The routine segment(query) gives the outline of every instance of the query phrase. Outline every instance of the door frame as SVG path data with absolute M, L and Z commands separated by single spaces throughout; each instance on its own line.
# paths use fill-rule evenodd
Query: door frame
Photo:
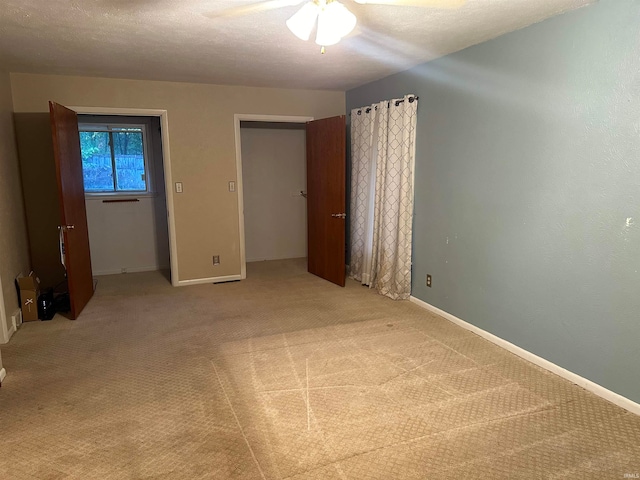
M 15 331 L 13 325 L 9 326 L 8 323 L 9 319 L 7 319 L 5 302 L 2 294 L 0 294 L 0 344 L 6 344 L 9 340 Z M 3 369 L 0 364 L 0 382 L 2 381 L 4 368 Z M 0 292 L 3 292 L 2 285 L 2 280 L 0 277 Z
M 304 116 L 266 115 L 256 114 L 234 114 L 234 121 L 235 142 L 236 156 L 236 189 L 238 201 L 238 226 L 239 230 L 240 250 L 241 279 L 246 279 L 246 253 L 244 208 L 242 166 L 241 137 L 241 121 L 253 121 L 269 123 L 300 123 L 305 124 L 310 121 L 314 120 L 314 117 Z
M 173 189 L 173 183 L 171 173 L 171 168 L 169 136 L 168 110 L 160 109 L 126 108 L 108 107 L 68 106 L 68 108 L 79 114 L 98 115 L 119 115 L 138 116 L 159 117 L 161 126 L 162 154 L 162 159 L 165 183 L 165 195 L 166 207 L 168 215 L 168 230 L 170 262 L 171 280 L 172 286 L 176 287 L 180 285 L 178 277 L 178 260 L 176 238 L 174 206 Z

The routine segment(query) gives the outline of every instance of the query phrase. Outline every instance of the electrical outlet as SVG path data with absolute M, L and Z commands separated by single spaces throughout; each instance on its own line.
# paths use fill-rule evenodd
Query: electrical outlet
M 220 256 L 218 255 L 214 255 L 213 258 L 213 265 L 219 265 L 220 263 Z
M 183 191 L 183 186 L 182 182 L 176 182 L 175 185 L 175 189 L 176 193 L 182 193 Z
M 235 181 L 229 181 L 229 192 L 235 192 L 236 190 L 236 185 Z
M 432 287 L 432 276 L 429 274 L 427 274 L 426 279 L 426 286 L 428 287 Z

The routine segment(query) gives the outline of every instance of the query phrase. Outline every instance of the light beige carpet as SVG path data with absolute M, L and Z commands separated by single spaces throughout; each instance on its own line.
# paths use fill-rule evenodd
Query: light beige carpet
M 2 350 L 8 376 L 0 391 L 0 478 L 5 479 L 201 479 L 354 479 L 571 478 L 616 479 L 640 473 L 640 419 L 408 302 L 394 302 L 350 281 L 344 290 L 306 273 L 304 260 L 250 264 L 246 282 L 173 288 L 159 272 L 100 277 L 95 297 L 77 322 L 62 319 L 25 324 Z

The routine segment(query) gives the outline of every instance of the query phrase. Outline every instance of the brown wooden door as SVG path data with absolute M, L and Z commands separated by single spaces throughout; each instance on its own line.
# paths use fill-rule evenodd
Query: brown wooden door
M 346 176 L 346 132 L 345 115 L 309 122 L 307 123 L 306 132 L 307 158 L 307 212 L 308 234 L 308 271 L 340 286 L 345 286 L 345 258 L 346 192 L 345 188 Z
M 66 270 L 71 309 L 69 315 L 72 320 L 77 318 L 93 295 L 93 283 L 85 202 L 82 165 L 77 117 L 75 112 L 61 105 L 49 102 L 54 155 L 57 175 L 59 204 L 64 237 Z

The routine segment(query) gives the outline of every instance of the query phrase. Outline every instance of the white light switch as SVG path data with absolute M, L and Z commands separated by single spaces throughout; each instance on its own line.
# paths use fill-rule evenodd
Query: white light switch
M 182 193 L 183 191 L 183 186 L 182 182 L 176 182 L 175 185 L 175 189 L 176 193 Z
M 235 181 L 229 181 L 229 192 L 235 192 L 236 188 L 236 186 Z

